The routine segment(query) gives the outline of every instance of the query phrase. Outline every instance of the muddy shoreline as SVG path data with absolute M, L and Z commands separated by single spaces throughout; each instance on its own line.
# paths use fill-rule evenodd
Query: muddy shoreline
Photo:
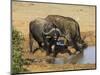
M 61 61 L 59 62 L 63 64 L 56 63 L 51 63 L 55 61 L 56 60 L 52 60 L 58 58 L 59 58 L 63 60 L 64 61 L 65 61 L 69 58 L 67 57 L 71 57 L 66 53 L 62 54 L 57 54 L 59 55 L 55 58 L 50 57 L 52 56 L 47 57 L 49 56 L 46 56 L 45 52 L 43 52 L 39 50 L 40 51 L 37 51 L 33 56 L 32 52 L 31 54 L 29 53 L 27 51 L 25 56 L 23 55 L 24 60 L 22 60 L 26 63 L 23 64 L 23 68 L 27 70 L 26 72 L 44 72 L 48 71 L 46 72 L 51 71 L 63 71 L 67 70 L 65 71 L 70 70 L 79 70 L 83 69 L 81 70 L 95 69 L 96 67 L 95 63 L 88 63 L 84 64 L 83 62 L 83 64 L 77 63 L 73 63 L 78 61 L 77 58 L 78 59 L 82 58 L 81 57 L 79 54 L 72 57 L 75 57 L 71 59 L 68 59 L 73 61 L 70 62 L 72 63 L 62 63 L 62 61 L 58 60 Z M 72 59 L 75 59 L 77 60 L 76 61 L 75 61 Z

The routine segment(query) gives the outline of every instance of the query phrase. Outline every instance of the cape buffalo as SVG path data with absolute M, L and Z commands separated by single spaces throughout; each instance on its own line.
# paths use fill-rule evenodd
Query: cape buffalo
M 30 22 L 29 27 L 29 40 L 30 52 L 34 52 L 37 51 L 38 48 L 37 48 L 33 50 L 32 51 L 33 47 L 32 49 L 33 39 L 32 41 L 33 37 L 37 42 L 39 46 L 39 48 L 44 48 L 47 52 L 47 54 L 50 54 L 51 52 L 50 43 L 48 43 L 52 40 L 50 39 L 45 38 L 49 35 L 51 37 L 53 37 L 56 33 L 57 37 L 60 35 L 61 35 L 61 31 L 57 28 L 55 28 L 55 24 L 54 26 L 51 22 L 46 21 L 45 19 L 39 18 L 38 19 L 34 19 L 36 20 Z
M 68 39 L 69 43 L 69 45 L 73 46 L 77 51 L 80 51 L 87 47 L 87 45 L 81 37 L 80 30 L 78 22 L 73 19 L 69 17 L 66 17 L 58 15 L 48 15 L 45 19 L 49 22 L 53 24 L 59 29 L 60 29 L 61 32 L 64 36 L 65 34 L 66 39 Z

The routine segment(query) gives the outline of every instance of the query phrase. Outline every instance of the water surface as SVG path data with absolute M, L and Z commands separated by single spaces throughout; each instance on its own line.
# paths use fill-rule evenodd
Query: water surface
M 95 58 L 96 60 L 95 55 L 95 46 L 90 46 L 84 50 L 83 53 L 78 54 L 76 55 L 72 55 L 67 58 L 68 59 L 59 58 L 55 58 L 54 64 L 63 64 L 67 63 L 78 64 L 95 64 Z

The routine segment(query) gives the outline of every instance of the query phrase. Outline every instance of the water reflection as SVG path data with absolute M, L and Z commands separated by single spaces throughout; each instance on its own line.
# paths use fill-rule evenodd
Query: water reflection
M 78 63 L 82 64 L 80 63 L 87 64 L 94 64 L 95 62 L 95 47 L 91 46 L 92 47 L 88 47 L 85 51 L 84 49 L 84 54 L 83 57 L 76 63 Z
M 54 62 L 52 63 L 57 64 L 65 64 L 66 63 L 71 64 L 69 63 L 74 64 L 95 64 L 95 46 L 91 46 L 87 48 L 86 48 L 83 52 L 77 55 L 72 55 L 67 58 L 68 59 L 59 58 L 55 58 Z

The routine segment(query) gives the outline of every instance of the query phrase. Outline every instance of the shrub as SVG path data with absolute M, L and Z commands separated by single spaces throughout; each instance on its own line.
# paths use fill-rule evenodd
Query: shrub
M 21 52 L 23 48 L 24 37 L 23 37 L 22 33 L 13 28 L 12 33 L 12 69 L 11 67 L 12 71 L 13 74 L 21 72 L 23 70 L 22 65 Z

